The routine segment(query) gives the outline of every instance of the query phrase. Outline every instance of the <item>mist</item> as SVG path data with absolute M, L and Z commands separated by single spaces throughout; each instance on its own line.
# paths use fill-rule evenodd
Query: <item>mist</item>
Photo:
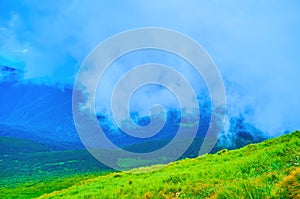
M 84 59 L 92 49 L 109 37 L 122 31 L 130 29 L 150 26 L 168 28 L 182 32 L 194 39 L 205 48 L 216 64 L 220 71 L 225 84 L 227 101 L 227 114 L 228 120 L 232 117 L 242 115 L 247 122 L 252 124 L 270 136 L 275 136 L 281 134 L 285 131 L 292 131 L 300 128 L 300 88 L 297 80 L 300 73 L 300 58 L 298 54 L 300 50 L 300 5 L 297 1 L 283 2 L 266 1 L 262 2 L 246 1 L 214 1 L 206 2 L 192 1 L 175 3 L 171 1 L 128 1 L 124 2 L 116 1 L 61 1 L 57 2 L 49 1 L 7 1 L 0 2 L 0 7 L 3 11 L 0 17 L 0 65 L 5 65 L 24 70 L 24 80 L 40 84 L 68 86 L 72 86 L 76 73 Z M 100 100 L 96 102 L 96 110 L 105 112 L 109 101 L 109 96 L 114 84 L 120 76 L 132 66 L 146 62 L 153 62 L 164 63 L 173 67 L 185 76 L 191 83 L 200 97 L 205 86 L 199 75 L 195 77 L 191 66 L 184 62 L 173 58 L 169 55 L 160 55 L 151 52 L 138 54 L 136 58 L 131 57 L 120 60 L 111 67 L 103 81 L 99 85 L 97 93 Z M 145 115 L 151 104 L 159 102 L 168 108 L 172 108 L 177 106 L 173 96 L 163 89 L 158 87 L 149 87 L 137 93 L 132 100 L 133 111 L 137 111 Z

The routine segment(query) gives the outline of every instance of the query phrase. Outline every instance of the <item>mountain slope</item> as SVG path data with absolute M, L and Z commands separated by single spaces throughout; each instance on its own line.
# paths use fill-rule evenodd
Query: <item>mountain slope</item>
M 58 142 L 73 142 L 80 143 L 73 121 L 72 112 L 72 90 L 66 88 L 63 90 L 53 86 L 36 85 L 28 83 L 28 84 L 4 82 L 0 82 L 0 101 L 2 105 L 0 108 L 0 135 L 5 136 L 12 136 L 22 138 L 28 138 L 35 141 L 45 142 L 45 139 L 52 140 L 53 143 Z M 18 129 L 18 132 L 9 128 Z
M 60 151 L 54 146 L 40 143 L 20 138 L 6 137 L 0 136 L 0 198 L 33 198 L 46 193 L 50 193 L 56 190 L 61 190 L 85 179 L 111 172 L 111 169 L 102 164 L 98 161 L 86 150 L 64 150 Z
M 277 138 L 268 140 L 258 144 L 251 144 L 241 149 L 229 151 L 225 150 L 220 151 L 216 154 L 205 155 L 194 159 L 187 159 L 175 162 L 168 165 L 162 165 L 147 167 L 125 172 L 113 173 L 84 181 L 67 189 L 42 196 L 41 198 L 65 198 L 69 197 L 76 198 L 111 198 L 265 198 L 269 197 L 282 198 L 288 198 L 289 195 L 296 196 L 288 192 L 283 186 L 286 181 L 287 176 L 293 171 L 292 175 L 296 186 L 300 185 L 299 181 L 300 145 L 300 132 L 299 131 Z M 150 172 L 143 173 L 145 170 Z
M 30 140 L 27 140 L 18 138 L 10 137 L 0 136 L 0 146 L 1 150 L 0 152 L 0 156 L 5 155 L 20 153 L 24 153 L 41 152 L 52 151 L 54 147 L 44 144 L 34 142 Z
M 57 85 L 49 85 L 35 84 L 31 82 L 18 81 L 22 75 L 15 75 L 16 70 L 5 67 L 1 71 L 1 65 L 0 70 L 2 77 L 5 71 L 5 81 L 0 79 L 0 136 L 23 138 L 45 144 L 49 144 L 61 149 L 83 149 L 80 139 L 77 133 L 73 119 L 72 106 L 72 97 L 73 89 L 67 87 L 61 88 Z M 109 114 L 97 113 L 99 123 L 109 139 L 115 144 L 120 147 L 127 147 L 133 152 L 137 152 L 148 146 L 149 141 L 162 142 L 169 141 L 175 136 L 180 124 L 180 120 L 182 115 L 181 110 L 171 109 L 167 111 L 167 120 L 162 130 L 155 135 L 149 138 L 140 138 L 128 135 L 120 130 L 112 120 Z M 230 119 L 230 127 L 227 133 L 223 132 L 221 138 L 222 142 L 219 143 L 218 148 L 239 148 L 249 143 L 259 142 L 267 138 L 261 131 L 254 126 L 247 123 L 241 116 L 237 116 Z M 197 134 L 197 138 L 202 139 L 206 133 L 209 125 L 211 116 L 209 99 L 204 96 L 199 96 L 200 118 L 200 122 Z M 146 125 L 150 121 L 148 117 L 141 116 L 136 112 L 130 112 L 132 118 L 138 125 Z M 161 146 L 160 144 L 155 147 L 147 149 L 151 151 L 155 150 Z M 194 153 L 187 156 L 190 157 L 195 157 Z M 127 120 L 122 124 L 126 125 Z M 137 145 L 137 150 L 133 145 Z

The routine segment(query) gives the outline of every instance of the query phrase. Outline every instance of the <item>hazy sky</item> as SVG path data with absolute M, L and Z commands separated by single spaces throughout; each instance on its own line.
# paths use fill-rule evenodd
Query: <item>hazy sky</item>
M 174 29 L 188 35 L 194 39 L 206 49 L 218 67 L 225 82 L 229 114 L 234 115 L 241 113 L 246 114 L 255 125 L 265 131 L 274 134 L 280 133 L 286 129 L 291 130 L 300 128 L 300 88 L 298 79 L 300 74 L 300 5 L 299 1 L 170 1 L 99 1 L 95 0 L 83 1 L 22 0 L 18 1 L 10 0 L 0 0 L 0 65 L 6 65 L 25 69 L 25 78 L 48 84 L 58 83 L 72 85 L 77 70 L 85 57 L 96 45 L 114 34 L 130 29 L 151 26 Z

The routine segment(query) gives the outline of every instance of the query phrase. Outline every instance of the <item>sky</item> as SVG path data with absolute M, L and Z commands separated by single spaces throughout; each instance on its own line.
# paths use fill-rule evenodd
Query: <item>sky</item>
M 25 70 L 25 79 L 41 84 L 58 84 L 68 86 L 73 84 L 76 73 L 84 59 L 95 46 L 114 34 L 131 29 L 145 27 L 159 27 L 172 29 L 184 33 L 192 38 L 205 48 L 218 67 L 225 83 L 228 110 L 228 114 L 233 116 L 242 114 L 252 123 L 262 130 L 270 134 L 279 134 L 286 130 L 300 129 L 300 87 L 297 80 L 300 74 L 300 13 L 300 3 L 296 1 L 232 1 L 191 1 L 157 1 L 118 1 L 110 0 L 104 1 L 90 0 L 86 1 L 70 0 L 53 1 L 49 0 L 1 0 L 0 5 L 0 65 L 6 65 Z

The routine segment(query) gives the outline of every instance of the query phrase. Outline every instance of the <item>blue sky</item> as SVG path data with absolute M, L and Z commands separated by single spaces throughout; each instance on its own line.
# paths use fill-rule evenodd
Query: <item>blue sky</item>
M 296 1 L 137 1 L 78 1 L 74 0 L 56 1 L 47 0 L 43 1 L 33 0 L 18 1 L 2 0 L 0 4 L 0 64 L 25 69 L 25 78 L 41 83 L 52 84 L 72 85 L 76 72 L 85 57 L 96 45 L 110 36 L 129 29 L 151 26 L 174 29 L 188 35 L 194 39 L 206 49 L 217 65 L 224 79 L 226 88 L 229 114 L 236 115 L 242 113 L 250 117 L 247 119 L 266 132 L 280 133 L 286 129 L 293 130 L 300 127 L 300 88 L 298 80 L 300 73 L 300 3 Z

